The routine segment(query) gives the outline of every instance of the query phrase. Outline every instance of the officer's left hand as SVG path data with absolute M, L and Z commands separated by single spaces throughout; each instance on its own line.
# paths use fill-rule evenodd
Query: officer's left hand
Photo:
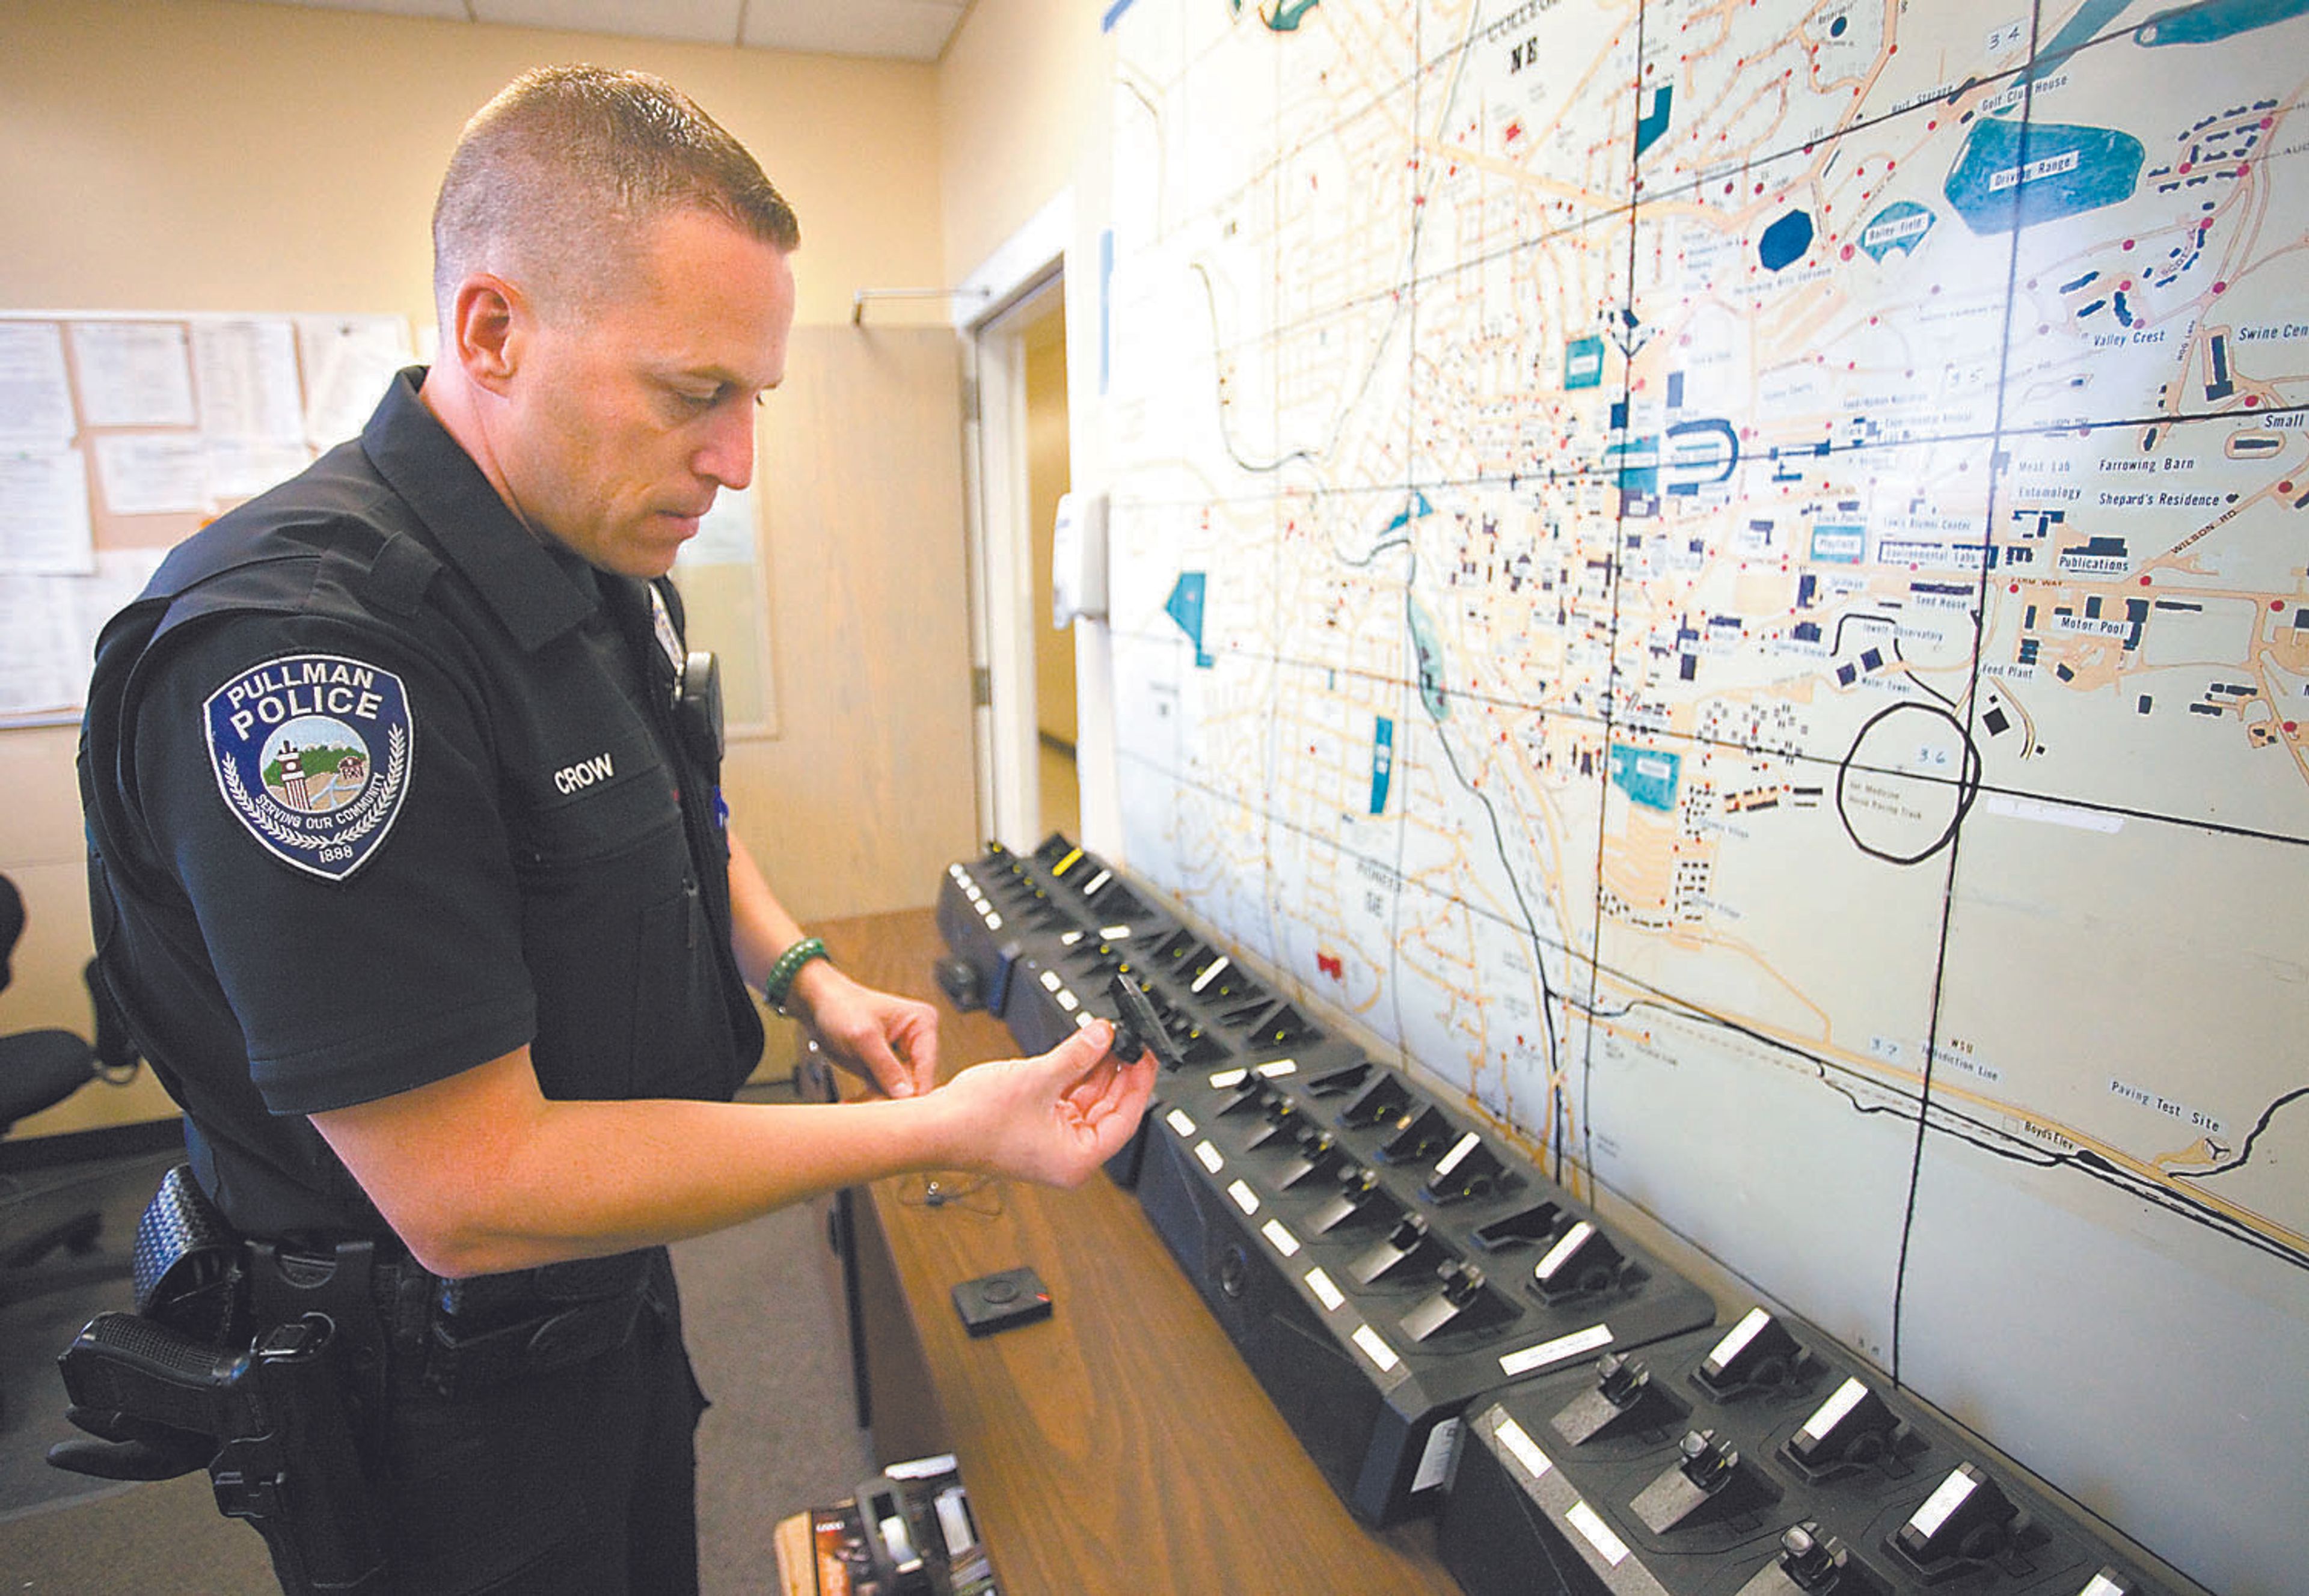
M 938 1012 L 929 1004 L 869 988 L 823 960 L 806 964 L 795 979 L 789 1000 L 823 1048 L 836 1062 L 892 1099 L 924 1095 L 935 1088 L 938 1055 Z

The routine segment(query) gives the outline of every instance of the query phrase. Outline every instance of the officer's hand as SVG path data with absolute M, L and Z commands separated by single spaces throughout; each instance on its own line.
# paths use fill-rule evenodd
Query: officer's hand
M 967 1165 L 989 1173 L 1069 1187 L 1079 1184 L 1123 1147 L 1138 1126 L 1154 1088 L 1157 1067 L 1151 1051 L 1127 1065 L 1112 1056 L 1113 1026 L 1099 1019 L 1038 1057 L 987 1063 L 964 1070 L 941 1090 L 951 1106 L 965 1117 L 960 1151 Z
M 931 1005 L 866 988 L 822 959 L 805 965 L 791 987 L 789 998 L 822 1048 L 838 1064 L 892 1099 L 924 1095 L 935 1087 L 938 1054 L 938 1013 Z

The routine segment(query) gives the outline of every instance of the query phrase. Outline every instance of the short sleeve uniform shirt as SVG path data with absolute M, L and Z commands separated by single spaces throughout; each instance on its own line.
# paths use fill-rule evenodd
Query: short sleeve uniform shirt
M 524 529 L 419 400 L 415 371 L 400 375 L 360 437 L 186 541 L 101 639 L 81 752 L 100 958 L 141 1042 L 188 1113 L 196 1172 L 244 1231 L 376 1230 L 376 1216 L 302 1116 L 414 1089 L 528 1045 L 549 1098 L 727 1097 L 758 1057 L 762 1031 L 730 950 L 727 859 L 715 768 L 680 737 L 673 710 L 681 617 L 670 588 L 601 574 Z

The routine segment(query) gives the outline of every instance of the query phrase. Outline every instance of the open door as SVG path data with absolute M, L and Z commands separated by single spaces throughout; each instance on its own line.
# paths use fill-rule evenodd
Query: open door
M 1077 831 L 1075 639 L 1051 625 L 1051 543 L 1057 503 L 1069 481 L 1065 298 L 1062 270 L 1056 264 L 968 331 L 965 419 L 973 480 L 973 600 L 979 620 L 978 758 L 981 811 L 991 835 L 1015 850 L 1029 850 L 1052 829 Z

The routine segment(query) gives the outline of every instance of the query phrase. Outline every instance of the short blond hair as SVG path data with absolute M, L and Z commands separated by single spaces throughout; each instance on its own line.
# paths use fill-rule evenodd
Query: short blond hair
M 435 298 L 443 327 L 450 324 L 457 286 L 473 270 L 494 270 L 556 306 L 583 306 L 615 293 L 632 279 L 643 237 L 653 223 L 676 212 L 705 210 L 783 251 L 799 246 L 799 227 L 793 211 L 742 145 L 671 84 L 649 73 L 576 65 L 539 68 L 516 78 L 469 120 L 449 160 L 433 215 Z

